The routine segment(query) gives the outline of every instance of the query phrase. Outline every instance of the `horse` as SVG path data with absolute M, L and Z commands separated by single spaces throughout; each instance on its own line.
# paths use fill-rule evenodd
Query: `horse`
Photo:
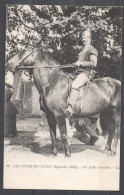
M 61 138 L 64 145 L 65 156 L 69 157 L 71 154 L 68 144 L 67 137 L 66 119 L 63 113 L 61 108 L 66 108 L 67 104 L 67 100 L 69 95 L 69 83 L 71 82 L 71 78 L 63 70 L 59 68 L 60 64 L 53 59 L 45 52 L 39 47 L 33 49 L 29 48 L 26 48 L 20 51 L 8 61 L 7 65 L 7 69 L 11 71 L 11 72 L 15 72 L 16 68 L 22 65 L 22 66 L 26 68 L 32 66 L 33 75 L 35 84 L 39 92 L 40 96 L 40 106 L 41 110 L 45 112 L 48 123 L 52 145 L 52 151 L 53 155 L 57 155 L 56 140 L 56 125 L 58 125 L 60 132 Z M 105 152 L 111 153 L 111 155 L 115 155 L 119 136 L 120 126 L 120 120 L 121 98 L 121 82 L 115 79 L 108 77 L 101 78 L 95 79 L 91 82 L 89 86 L 85 97 L 85 101 L 79 115 L 77 109 L 75 112 L 76 116 L 80 115 L 80 117 L 90 117 L 99 113 L 102 113 L 105 118 L 106 126 L 108 133 L 108 138 L 107 143 L 105 147 Z M 77 103 L 77 107 L 80 107 L 81 103 L 80 99 Z M 85 92 L 85 87 L 83 87 L 81 93 Z M 104 116 L 104 112 L 105 112 L 108 111 L 106 116 Z M 113 139 L 113 145 L 111 144 Z

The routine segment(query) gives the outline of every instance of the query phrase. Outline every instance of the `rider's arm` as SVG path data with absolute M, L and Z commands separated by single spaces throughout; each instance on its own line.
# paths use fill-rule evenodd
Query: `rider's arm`
M 90 54 L 90 61 L 77 61 L 76 64 L 78 66 L 91 67 L 95 68 L 97 64 L 97 57 L 96 56 L 92 54 L 91 56 Z
M 80 59 L 80 56 L 79 59 L 76 63 L 76 66 L 89 67 L 93 67 L 94 69 L 97 65 L 98 52 L 93 46 L 92 49 L 91 48 L 90 53 L 89 60 L 82 60 L 82 55 Z M 85 59 L 84 56 L 83 58 Z

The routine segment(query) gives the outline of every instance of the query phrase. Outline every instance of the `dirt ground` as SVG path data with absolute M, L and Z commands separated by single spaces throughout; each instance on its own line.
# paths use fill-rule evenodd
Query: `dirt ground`
M 113 157 L 109 156 L 103 152 L 107 139 L 102 136 L 99 136 L 99 139 L 94 146 L 90 146 L 86 145 L 73 136 L 75 132 L 75 129 L 71 129 L 68 124 L 68 140 L 69 148 L 71 152 L 71 158 L 65 158 L 64 149 L 63 145 L 61 141 L 59 132 L 57 129 L 57 148 L 58 154 L 55 158 L 51 153 L 51 144 L 50 135 L 47 123 L 42 121 L 40 118 L 27 118 L 29 119 L 18 120 L 17 125 L 18 135 L 14 138 L 5 138 L 4 157 L 4 187 L 8 189 L 70 189 L 85 190 L 89 189 L 94 190 L 119 190 L 119 145 L 118 143 L 117 154 Z M 91 183 L 88 182 L 91 177 Z M 51 175 L 49 178 L 49 174 Z
M 51 143 L 49 130 L 46 120 L 45 122 L 40 118 L 27 118 L 25 119 L 17 120 L 17 129 L 18 133 L 16 137 L 12 138 L 5 138 L 4 144 L 5 146 L 5 150 L 4 148 L 5 153 L 19 152 L 21 154 L 32 154 L 32 156 L 39 155 L 46 157 L 50 157 L 51 155 Z M 103 156 L 103 158 L 108 155 L 103 153 L 103 150 L 106 144 L 107 140 L 107 138 L 105 138 L 101 135 L 100 137 L 99 135 L 99 139 L 94 146 L 90 146 L 86 145 L 74 137 L 75 131 L 77 130 L 71 128 L 69 125 L 67 125 L 68 129 L 68 139 L 69 147 L 71 152 L 71 156 L 74 158 L 76 154 L 80 154 L 82 157 L 86 155 L 89 156 L 97 156 L 95 155 Z M 64 158 L 64 149 L 60 136 L 58 129 L 57 130 L 57 146 L 58 156 L 60 156 Z M 119 154 L 119 147 L 118 145 L 117 153 L 115 157 L 110 157 L 113 158 L 118 158 Z

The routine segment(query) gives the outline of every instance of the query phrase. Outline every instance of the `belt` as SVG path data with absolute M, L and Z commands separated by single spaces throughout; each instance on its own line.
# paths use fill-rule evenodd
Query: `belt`
M 87 71 L 85 72 L 90 72 L 92 69 L 93 68 L 84 67 L 80 68 L 82 67 L 77 67 L 74 72 L 74 74 L 76 74 L 80 72 Z M 93 69 L 93 73 L 93 74 L 96 73 L 95 69 Z

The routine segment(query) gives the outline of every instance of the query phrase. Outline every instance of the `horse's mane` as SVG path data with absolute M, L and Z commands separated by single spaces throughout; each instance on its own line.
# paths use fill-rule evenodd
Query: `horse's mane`
M 40 49 L 42 57 L 45 59 L 47 59 L 51 61 L 52 62 L 54 62 L 49 65 L 57 64 L 55 65 L 60 65 L 59 62 L 58 62 L 54 59 L 52 58 L 50 54 L 49 54 L 45 51 L 44 51 L 42 47 L 38 48 Z
M 47 65 L 52 67 L 54 68 L 46 68 L 46 71 L 47 69 L 49 76 L 50 74 L 50 83 L 54 82 L 52 81 L 60 77 L 61 76 L 67 78 L 67 74 L 64 73 L 62 69 L 59 68 L 60 64 L 61 63 L 59 63 L 50 56 L 52 55 L 50 55 L 45 51 L 44 51 L 42 46 L 38 45 L 40 46 L 36 46 L 34 47 L 30 46 L 26 47 L 18 52 L 17 54 L 13 55 L 13 57 L 11 59 L 17 55 L 18 55 L 18 56 L 23 62 L 23 58 L 25 59 L 26 56 L 25 55 L 26 52 L 29 51 L 33 51 L 37 50 L 39 51 L 38 54 L 39 60 L 40 58 L 44 60 L 45 60 Z M 55 67 L 55 68 L 53 67 L 57 65 L 59 67 Z M 41 65 L 42 67 L 42 62 Z
M 50 75 L 49 80 L 50 84 L 49 86 L 53 85 L 55 82 L 56 81 L 61 78 L 63 81 L 63 79 L 66 80 L 68 79 L 68 72 L 67 74 L 63 71 L 64 70 L 59 68 L 60 64 L 55 60 L 45 51 L 44 51 L 42 47 L 38 47 L 34 48 L 39 50 L 39 58 L 43 58 L 41 59 L 45 60 L 49 67 L 50 66 L 54 68 L 47 68 L 48 74 Z M 57 65 L 59 67 L 55 67 L 55 68 L 53 67 Z

